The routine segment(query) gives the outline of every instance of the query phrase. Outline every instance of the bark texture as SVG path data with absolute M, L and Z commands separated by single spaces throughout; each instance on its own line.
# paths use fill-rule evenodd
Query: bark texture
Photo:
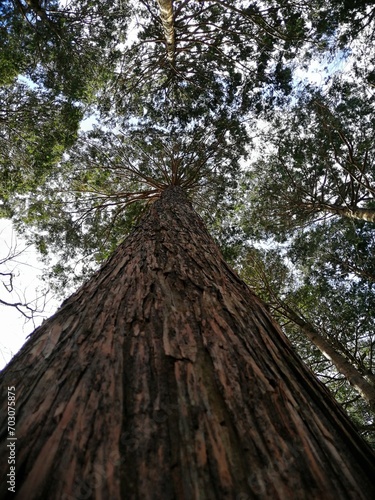
M 356 207 L 333 205 L 322 203 L 312 204 L 304 203 L 303 205 L 309 209 L 316 211 L 325 211 L 333 214 L 352 219 L 375 223 L 375 209 Z
M 0 497 L 22 499 L 187 499 L 276 499 L 321 500 L 370 499 L 375 497 L 375 457 L 325 389 L 304 366 L 262 304 L 228 266 L 179 186 L 166 189 L 141 223 L 97 274 L 66 301 L 58 312 L 35 331 L 26 345 L 1 374 L 1 387 L 15 386 L 17 447 L 16 494 L 8 492 L 5 482 L 1 484 Z M 7 411 L 2 404 L 0 419 L 1 477 L 5 477 L 9 467 L 6 463 Z
M 175 58 L 175 32 L 174 19 L 173 4 L 173 0 L 157 0 L 159 5 L 160 13 L 160 17 L 162 22 L 165 39 L 166 43 L 167 54 L 167 58 L 174 66 Z
M 330 206 L 327 210 L 335 214 L 349 218 L 359 220 L 363 220 L 369 222 L 375 223 L 375 210 L 357 207 L 351 208 L 352 207 Z

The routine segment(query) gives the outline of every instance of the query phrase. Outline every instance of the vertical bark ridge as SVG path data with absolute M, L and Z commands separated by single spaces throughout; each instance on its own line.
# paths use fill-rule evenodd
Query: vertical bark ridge
M 148 214 L 98 273 L 65 302 L 60 310 L 40 327 L 1 375 L 1 387 L 15 385 L 17 396 L 17 499 L 49 498 L 56 499 L 104 498 L 119 499 L 286 499 L 370 499 L 375 493 L 372 481 L 375 470 L 372 453 L 326 390 L 302 363 L 260 301 L 225 263 L 219 251 L 180 188 L 168 188 L 152 206 Z M 2 406 L 0 418 L 1 447 L 6 440 L 6 415 Z M 6 486 L 1 485 L 1 498 L 7 498 Z M 8 465 L 1 462 L 2 478 Z

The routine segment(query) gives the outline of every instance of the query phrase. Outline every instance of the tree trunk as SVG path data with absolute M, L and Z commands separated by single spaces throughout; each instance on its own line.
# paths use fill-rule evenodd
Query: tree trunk
M 167 58 L 174 66 L 175 58 L 175 32 L 174 21 L 173 4 L 173 0 L 157 0 L 159 5 L 160 13 L 160 17 L 162 22 L 167 51 Z
M 2 481 L 0 498 L 35 499 L 214 499 L 374 499 L 375 468 L 372 451 L 359 437 L 352 425 L 325 389 L 302 363 L 260 302 L 228 266 L 180 187 L 169 187 L 155 202 L 142 222 L 124 242 L 100 271 L 65 302 L 57 313 L 36 330 L 27 343 L 1 374 L 1 388 L 16 386 L 16 495 L 7 491 L 9 485 Z M 8 442 L 7 414 L 3 404 L 0 417 L 1 477 L 5 478 L 10 469 L 4 451 Z
M 364 400 L 370 405 L 371 409 L 375 412 L 375 386 L 365 378 L 353 364 L 348 359 L 332 346 L 330 342 L 322 335 L 308 322 L 304 320 L 290 308 L 286 304 L 282 303 L 282 306 L 285 312 L 285 316 L 291 320 L 300 327 L 302 331 L 306 336 L 322 353 L 326 358 L 330 360 L 337 369 L 359 393 Z
M 351 208 L 343 206 L 335 205 L 324 204 L 320 205 L 313 205 L 305 204 L 309 207 L 314 207 L 317 211 L 322 210 L 333 214 L 352 219 L 375 223 L 375 210 L 371 209 L 356 207 Z

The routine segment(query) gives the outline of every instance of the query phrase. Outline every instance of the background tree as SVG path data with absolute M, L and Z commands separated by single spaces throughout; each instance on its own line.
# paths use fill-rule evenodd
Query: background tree
M 350 81 L 350 76 L 342 75 L 329 78 L 324 89 L 306 88 L 290 112 L 278 113 L 265 129 L 259 158 L 245 175 L 244 185 L 249 187 L 248 202 L 244 204 L 243 227 L 258 249 L 273 244 L 278 250 L 278 257 L 272 252 L 268 253 L 258 270 L 247 263 L 248 255 L 244 257 L 247 278 L 285 321 L 284 329 L 315 372 L 325 381 L 372 440 L 373 414 L 347 385 L 348 381 L 342 378 L 344 364 L 353 370 L 353 378 L 358 376 L 367 388 L 367 403 L 372 400 L 374 370 L 373 361 L 374 260 L 373 255 L 374 232 L 373 213 L 374 167 L 373 156 L 374 124 L 373 93 L 367 80 Z M 328 362 L 323 357 L 328 348 L 333 350 L 331 354 L 341 354 L 333 364 L 337 366 L 332 373 L 332 355 Z M 314 345 L 306 346 L 306 335 Z
M 75 142 L 80 120 L 92 112 L 95 95 L 114 68 L 119 54 L 117 46 L 122 40 L 120 35 L 114 42 L 112 35 L 120 17 L 122 30 L 126 32 L 127 16 L 124 1 L 107 6 L 101 3 L 75 2 L 74 8 L 67 2 L 63 8 L 57 1 L 38 2 L 12 1 L 5 0 L 0 7 L 0 46 L 1 50 L 0 91 L 0 163 L 1 167 L 0 190 L 3 215 L 12 216 L 12 207 L 8 202 L 11 195 L 31 193 L 41 184 L 62 158 L 63 152 Z
M 243 258 L 241 274 L 253 289 L 264 299 L 303 359 L 328 387 L 354 420 L 368 440 L 373 444 L 373 423 L 374 417 L 373 400 L 375 395 L 373 359 L 374 355 L 373 320 L 374 296 L 372 290 L 368 290 L 363 284 L 350 278 L 333 277 L 322 269 L 318 272 L 319 262 L 316 266 L 317 272 L 309 274 L 299 266 L 300 259 L 295 267 L 275 250 L 262 251 L 253 249 Z
M 308 92 L 304 91 L 295 107 L 290 110 L 286 120 L 284 115 L 279 114 L 265 136 L 262 157 L 252 174 L 259 182 L 252 191 L 252 197 L 259 208 L 275 226 L 278 222 L 285 229 L 288 220 L 292 228 L 310 221 L 318 220 L 324 215 L 336 215 L 349 218 L 374 222 L 374 196 L 375 192 L 374 175 L 374 97 L 373 92 L 363 85 L 334 79 L 325 95 L 316 90 Z M 257 175 L 267 169 L 267 180 Z
M 38 88 L 31 89 L 28 85 L 19 82 L 9 87 L 5 87 L 0 92 L 1 107 L 0 116 L 1 127 L 0 138 L 0 179 L 1 215 L 12 216 L 12 209 L 8 202 L 15 193 L 22 196 L 26 193 L 31 192 L 39 186 L 61 159 L 64 150 L 73 144 L 76 139 L 79 122 L 82 117 L 82 113 L 78 106 L 63 98 L 58 99 L 51 93 Z

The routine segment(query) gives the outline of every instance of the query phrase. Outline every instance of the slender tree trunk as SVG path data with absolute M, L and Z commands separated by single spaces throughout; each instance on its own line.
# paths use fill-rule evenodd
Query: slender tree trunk
M 332 362 L 338 371 L 340 373 L 345 376 L 349 383 L 358 391 L 365 401 L 367 401 L 374 412 L 375 412 L 375 386 L 365 378 L 355 366 L 343 355 L 335 348 L 331 344 L 325 337 L 318 332 L 314 326 L 304 320 L 285 304 L 281 305 L 284 308 L 286 317 L 290 319 L 301 328 L 302 331 L 311 342 L 322 352 L 324 356 Z
M 167 56 L 168 60 L 174 65 L 175 59 L 175 34 L 174 19 L 173 4 L 173 0 L 157 0 L 159 5 L 160 13 L 160 17 L 162 22 L 165 39 L 166 40 Z
M 302 363 L 260 302 L 228 266 L 179 186 L 165 190 L 138 227 L 125 241 L 101 270 L 62 305 L 59 311 L 34 332 L 29 341 L 1 374 L 1 388 L 16 387 L 16 495 L 7 491 L 7 484 L 1 483 L 0 498 L 35 499 L 220 499 L 336 499 L 374 499 L 375 457 L 329 394 Z M 10 466 L 5 461 L 8 432 L 6 412 L 2 404 L 0 419 L 1 477 L 5 478 Z
M 362 220 L 375 223 L 375 210 L 357 207 L 353 208 L 343 206 L 323 204 L 321 207 L 319 204 L 315 206 L 311 205 L 316 210 L 321 210 L 344 217 L 357 220 Z M 309 207 L 310 205 L 305 205 Z

